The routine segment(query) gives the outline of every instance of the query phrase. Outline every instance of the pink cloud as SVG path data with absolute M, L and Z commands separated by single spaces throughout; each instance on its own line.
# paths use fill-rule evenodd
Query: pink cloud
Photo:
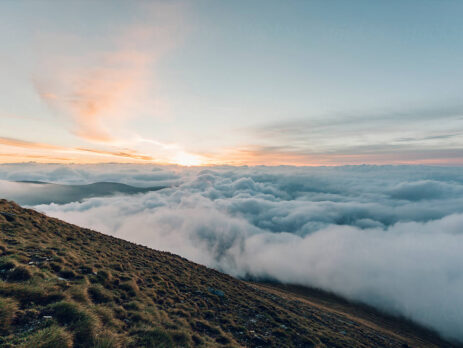
M 53 45 L 49 53 L 42 58 L 39 70 L 34 74 L 33 81 L 36 91 L 43 101 L 59 116 L 65 117 L 72 133 L 88 141 L 109 143 L 114 142 L 130 131 L 127 121 L 141 114 L 155 114 L 160 111 L 155 107 L 159 101 L 152 93 L 158 83 L 155 78 L 156 67 L 161 57 L 176 44 L 180 31 L 182 12 L 182 5 L 154 4 L 140 4 L 140 20 L 129 26 L 115 30 L 113 36 L 107 38 L 105 47 L 84 47 L 88 44 L 80 38 L 72 35 L 53 36 Z M 65 48 L 74 47 L 69 42 L 75 42 L 75 46 L 83 46 L 78 61 L 72 53 L 67 53 Z M 56 40 L 65 42 L 63 49 Z

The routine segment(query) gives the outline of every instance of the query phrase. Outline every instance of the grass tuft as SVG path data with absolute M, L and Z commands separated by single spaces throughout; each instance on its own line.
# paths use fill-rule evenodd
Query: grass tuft
M 1 257 L 0 260 L 0 272 L 3 273 L 4 273 L 16 267 L 16 262 L 7 257 Z
M 45 305 L 62 300 L 64 297 L 63 293 L 58 289 L 54 287 L 43 287 L 33 284 L 6 283 L 0 282 L 0 296 L 12 297 L 19 301 L 22 306 L 27 306 L 32 304 Z
M 26 341 L 19 347 L 24 348 L 72 348 L 72 335 L 63 328 L 56 325 L 52 325 L 52 326 L 42 329 L 27 337 Z
M 9 298 L 0 298 L 0 332 L 4 334 L 10 331 L 10 326 L 13 320 L 18 309 L 18 307 L 17 302 Z
M 174 347 L 174 343 L 170 335 L 166 331 L 159 329 L 155 329 L 147 331 L 137 332 L 137 347 L 150 347 L 165 348 L 169 348 Z
M 88 288 L 88 293 L 93 302 L 98 304 L 101 303 L 105 303 L 113 301 L 113 296 L 99 284 L 95 284 L 97 285 L 93 285 Z
M 23 266 L 18 266 L 9 272 L 7 277 L 7 281 L 18 282 L 26 281 L 32 278 L 32 275 L 29 269 Z
M 97 323 L 95 317 L 91 315 L 77 305 L 73 303 L 63 301 L 49 306 L 46 310 L 46 312 L 52 315 L 60 324 L 68 326 L 74 333 L 74 343 L 76 347 L 87 347 L 93 344 L 95 336 L 96 328 Z

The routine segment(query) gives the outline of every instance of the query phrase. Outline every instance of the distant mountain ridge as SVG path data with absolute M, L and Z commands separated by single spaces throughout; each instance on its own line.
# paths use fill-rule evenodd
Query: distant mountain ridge
M 116 194 L 131 194 L 144 193 L 152 191 L 156 191 L 167 187 L 165 186 L 143 187 L 137 187 L 125 184 L 112 182 L 98 182 L 89 184 L 79 185 L 58 184 L 38 181 L 14 181 L 12 188 L 2 189 L 0 185 L 0 196 L 13 200 L 23 205 L 34 205 L 55 203 L 58 204 L 64 204 L 77 201 L 81 201 L 86 198 L 110 196 Z
M 452 347 L 435 334 L 412 324 L 404 325 L 400 319 L 382 318 L 380 313 L 369 313 L 370 317 L 361 314 L 363 310 L 317 293 L 312 297 L 308 291 L 242 281 L 166 252 L 161 252 L 51 218 L 30 209 L 24 209 L 12 202 L 0 199 L 0 347 L 54 347 L 112 347 L 116 348 L 155 347 L 434 347 Z

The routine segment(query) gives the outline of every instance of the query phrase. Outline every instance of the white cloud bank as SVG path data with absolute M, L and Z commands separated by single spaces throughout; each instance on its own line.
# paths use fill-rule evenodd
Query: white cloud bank
M 0 166 L 0 179 L 57 181 L 75 183 L 107 180 L 147 186 L 164 182 L 176 184 L 171 188 L 139 195 L 92 198 L 79 203 L 42 205 L 35 208 L 61 219 L 159 249 L 172 251 L 190 259 L 240 277 L 249 276 L 272 278 L 280 281 L 320 287 L 393 313 L 402 315 L 435 329 L 446 337 L 463 341 L 463 168 L 369 166 L 325 168 L 259 167 L 224 167 L 207 169 L 126 165 L 70 166 L 30 165 Z

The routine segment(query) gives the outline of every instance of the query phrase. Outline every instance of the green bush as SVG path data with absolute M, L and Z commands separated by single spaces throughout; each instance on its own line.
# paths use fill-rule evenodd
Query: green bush
M 20 346 L 23 348 L 72 348 L 72 337 L 64 328 L 54 325 L 38 331 L 31 335 L 27 338 L 25 343 Z

